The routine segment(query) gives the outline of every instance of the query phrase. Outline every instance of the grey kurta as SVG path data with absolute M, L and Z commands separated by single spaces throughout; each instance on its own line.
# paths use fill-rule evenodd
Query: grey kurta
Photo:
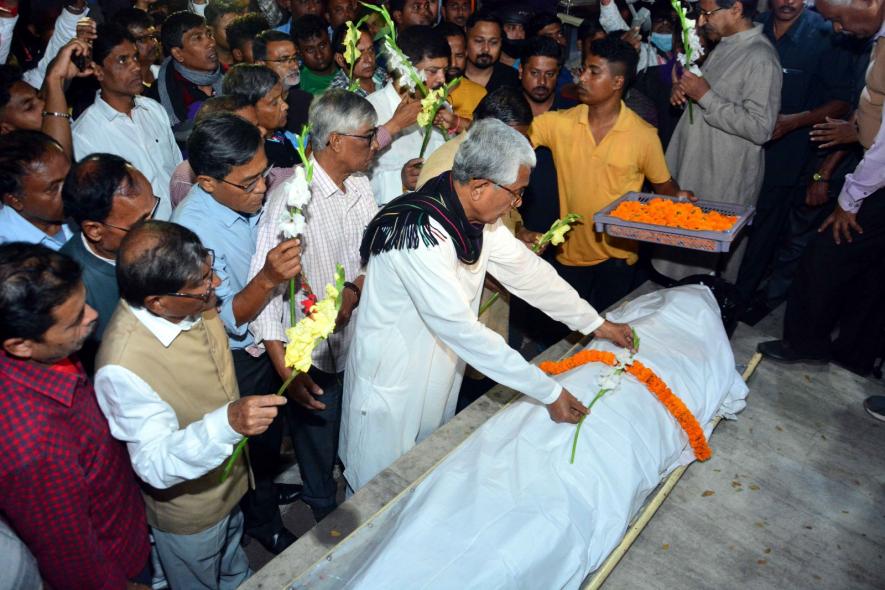
M 693 123 L 689 120 L 688 108 L 681 117 L 666 152 L 667 164 L 680 186 L 695 193 L 701 199 L 740 204 L 755 204 L 764 176 L 764 155 L 762 146 L 772 134 L 780 107 L 782 72 L 776 49 L 762 33 L 762 25 L 755 25 L 751 29 L 723 38 L 702 66 L 703 75 L 711 88 L 693 107 Z M 720 261 L 717 255 L 660 246 L 655 252 L 654 265 L 657 270 L 673 278 L 715 270 Z M 731 250 L 724 276 L 734 280 L 743 250 L 742 245 Z

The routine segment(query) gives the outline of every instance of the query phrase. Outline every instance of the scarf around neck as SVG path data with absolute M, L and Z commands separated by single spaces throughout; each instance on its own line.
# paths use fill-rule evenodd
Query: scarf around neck
M 450 172 L 446 172 L 426 183 L 416 192 L 405 194 L 391 201 L 380 210 L 366 228 L 360 247 L 360 254 L 364 265 L 368 262 L 370 256 L 391 250 L 416 249 L 422 244 L 436 247 L 439 243 L 438 231 L 431 226 L 431 219 L 437 221 L 452 240 L 458 259 L 466 264 L 473 264 L 478 260 L 482 248 L 483 226 L 471 224 L 468 220 L 454 188 Z
M 173 72 L 169 69 L 170 64 L 175 71 L 188 81 L 197 86 L 211 86 L 216 96 L 220 96 L 222 92 L 223 71 L 219 65 L 213 72 L 205 72 L 188 68 L 170 57 L 166 57 L 163 62 L 157 77 L 157 85 L 160 101 L 170 118 L 170 122 L 174 126 L 181 122 L 186 115 L 186 107 L 183 101 L 180 90 L 172 80 Z M 182 116 L 176 114 L 177 109 L 181 112 Z

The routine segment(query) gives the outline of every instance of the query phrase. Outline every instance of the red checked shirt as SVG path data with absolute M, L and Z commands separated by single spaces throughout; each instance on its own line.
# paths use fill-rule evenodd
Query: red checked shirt
M 145 567 L 149 553 L 148 532 L 143 501 L 124 445 L 112 438 L 107 424 L 98 406 L 93 388 L 79 363 L 63 362 L 51 367 L 18 360 L 0 352 L 0 511 L 36 557 L 44 580 L 53 588 L 90 589 L 121 589 Z

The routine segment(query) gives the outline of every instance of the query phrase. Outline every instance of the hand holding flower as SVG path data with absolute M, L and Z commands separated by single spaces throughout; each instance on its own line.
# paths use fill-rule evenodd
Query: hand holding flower
M 319 411 L 326 409 L 326 405 L 316 398 L 323 395 L 324 391 L 315 383 L 308 373 L 299 373 L 292 381 L 287 388 L 287 392 L 297 404 L 309 410 Z
M 609 340 L 618 346 L 625 348 L 635 353 L 632 328 L 627 324 L 616 323 L 605 320 L 601 326 L 594 331 L 594 336 Z
M 232 429 L 243 436 L 256 436 L 265 432 L 278 414 L 278 407 L 287 404 L 286 398 L 272 394 L 267 395 L 252 395 L 243 397 L 228 405 L 227 411 L 228 421 Z
M 711 87 L 704 78 L 686 70 L 680 78 L 679 86 L 687 97 L 697 102 L 709 91 Z
M 564 388 L 555 402 L 546 405 L 551 420 L 557 423 L 567 423 L 576 424 L 585 416 L 590 413 L 588 408 Z

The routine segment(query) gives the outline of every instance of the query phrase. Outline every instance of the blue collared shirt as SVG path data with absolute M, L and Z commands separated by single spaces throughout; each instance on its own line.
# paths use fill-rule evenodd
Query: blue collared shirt
M 219 313 L 230 339 L 230 345 L 233 350 L 244 349 L 255 343 L 248 329 L 248 322 L 237 324 L 233 311 L 233 298 L 248 284 L 249 266 L 256 247 L 261 211 L 249 217 L 222 205 L 196 183 L 187 196 L 174 210 L 172 220 L 196 233 L 205 247 L 212 249 L 216 255 L 213 269 L 221 281 L 215 292 L 220 302 Z
M 10 206 L 2 205 L 0 209 L 0 244 L 10 242 L 19 241 L 43 245 L 55 251 L 59 250 L 73 235 L 72 229 L 66 224 L 62 224 L 60 232 L 54 236 L 50 236 L 29 222 Z

